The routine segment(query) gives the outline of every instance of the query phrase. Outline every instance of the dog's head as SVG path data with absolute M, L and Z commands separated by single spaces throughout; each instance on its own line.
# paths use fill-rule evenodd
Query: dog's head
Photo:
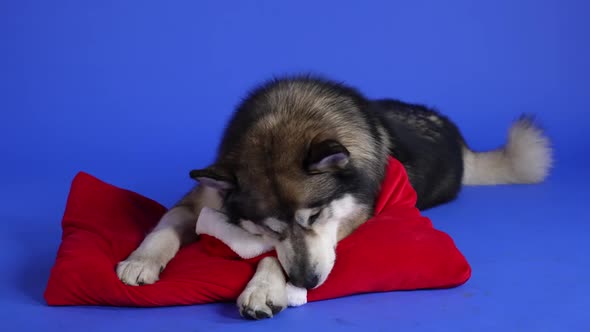
M 257 234 L 274 241 L 278 257 L 291 282 L 298 287 L 315 288 L 326 280 L 335 262 L 335 248 L 338 241 L 349 234 L 369 216 L 383 169 L 371 129 L 366 120 L 358 115 L 361 99 L 349 91 L 307 81 L 284 83 L 280 82 L 254 93 L 238 110 L 226 130 L 217 161 L 208 168 L 191 171 L 191 177 L 220 191 L 224 198 L 224 208 L 231 221 L 253 234 Z
M 348 154 L 342 146 L 331 141 L 322 143 L 310 150 L 312 157 L 306 166 L 278 172 L 270 170 L 256 170 L 249 167 L 236 170 L 235 176 L 226 176 L 218 165 L 204 169 L 191 171 L 191 176 L 200 181 L 202 185 L 212 186 L 220 191 L 224 198 L 224 208 L 230 220 L 251 233 L 263 236 L 274 243 L 280 262 L 294 285 L 307 288 L 313 288 L 323 283 L 332 269 L 335 259 L 335 247 L 339 239 L 347 235 L 356 221 L 367 217 L 367 205 L 363 204 L 340 183 L 339 175 L 345 177 L 344 170 L 348 161 Z M 321 154 L 316 155 L 318 149 L 322 149 Z

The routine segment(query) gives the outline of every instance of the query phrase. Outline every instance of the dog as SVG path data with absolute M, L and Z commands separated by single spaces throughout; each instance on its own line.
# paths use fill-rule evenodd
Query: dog
M 271 317 L 284 309 L 287 303 L 286 283 L 309 289 L 322 285 L 328 277 L 335 261 L 335 246 L 371 216 L 390 155 L 401 162 L 417 195 L 417 209 L 424 210 L 455 200 L 463 185 L 531 184 L 544 181 L 552 166 L 552 151 L 549 139 L 531 116 L 523 115 L 512 124 L 506 145 L 494 151 L 477 152 L 469 147 L 456 125 L 435 109 L 391 99 L 370 100 L 349 85 L 322 77 L 302 75 L 273 78 L 252 89 L 237 107 L 224 131 L 215 161 L 207 167 L 190 171 L 190 177 L 199 182 L 167 212 L 134 252 L 117 266 L 117 274 L 124 283 L 131 285 L 153 284 L 161 272 L 182 246 L 196 240 L 195 224 L 202 207 L 223 211 L 232 223 L 273 243 L 278 256 L 261 260 L 253 277 L 237 300 L 240 313 L 244 318 L 259 319 Z

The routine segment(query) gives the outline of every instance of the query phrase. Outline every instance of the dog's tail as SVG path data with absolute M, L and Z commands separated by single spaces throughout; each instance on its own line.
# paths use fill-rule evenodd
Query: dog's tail
M 540 127 L 536 125 L 533 117 L 524 114 L 510 127 L 507 144 L 503 147 L 495 150 L 484 152 L 475 152 L 465 146 L 463 150 L 463 157 L 464 167 L 463 184 L 468 185 L 522 184 L 529 184 L 542 182 L 547 176 L 552 166 L 553 162 L 551 143 Z

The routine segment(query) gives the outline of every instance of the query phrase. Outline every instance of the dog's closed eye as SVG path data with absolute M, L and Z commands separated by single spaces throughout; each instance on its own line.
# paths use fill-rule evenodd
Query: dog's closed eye
M 310 226 L 314 224 L 317 220 L 321 213 L 321 210 L 318 210 L 318 211 L 311 214 L 308 219 L 308 225 Z

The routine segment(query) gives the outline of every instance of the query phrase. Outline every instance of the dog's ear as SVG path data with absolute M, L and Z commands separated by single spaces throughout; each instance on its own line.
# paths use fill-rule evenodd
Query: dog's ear
M 191 178 L 198 181 L 203 185 L 208 186 L 214 188 L 218 190 L 230 190 L 235 188 L 235 178 L 228 172 L 221 167 L 216 165 L 213 165 L 203 169 L 199 169 L 191 170 L 189 174 Z
M 305 163 L 305 167 L 309 173 L 314 174 L 338 171 L 344 169 L 349 162 L 350 157 L 350 153 L 342 144 L 335 140 L 328 139 L 317 143 L 313 143 L 310 147 L 308 153 Z

